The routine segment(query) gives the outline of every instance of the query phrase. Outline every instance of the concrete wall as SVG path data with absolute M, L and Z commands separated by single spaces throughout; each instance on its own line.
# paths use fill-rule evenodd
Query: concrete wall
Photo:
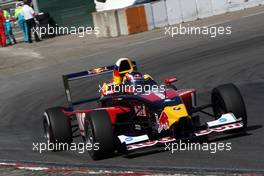
M 264 4 L 264 0 L 162 0 L 143 5 L 133 6 L 128 8 L 113 10 L 117 12 L 117 17 L 114 18 L 112 26 L 110 22 L 106 18 L 103 22 L 101 17 L 99 17 L 101 12 L 94 13 L 94 24 L 102 30 L 102 35 L 97 35 L 97 37 L 107 37 L 112 36 L 127 35 L 142 32 L 156 28 L 164 27 L 170 25 L 178 24 L 182 22 L 187 22 L 216 15 L 217 15 L 253 7 Z M 103 11 L 107 14 L 113 13 L 110 11 Z

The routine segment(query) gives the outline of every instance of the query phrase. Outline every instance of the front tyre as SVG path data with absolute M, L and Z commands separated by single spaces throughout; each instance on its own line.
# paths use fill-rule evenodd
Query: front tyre
M 173 136 L 177 139 L 183 139 L 191 137 L 193 133 L 193 127 L 192 120 L 188 117 L 182 117 L 184 118 L 180 118 L 180 120 L 174 124 L 172 126 Z
M 95 160 L 103 159 L 109 157 L 113 156 L 114 150 L 114 136 L 113 131 L 112 124 L 109 118 L 109 116 L 107 112 L 102 110 L 103 111 L 95 111 L 91 112 L 86 116 L 85 121 L 85 139 L 86 143 L 90 143 L 93 146 L 91 150 L 88 151 L 90 156 Z
M 71 120 L 70 118 L 65 116 L 63 112 L 60 110 L 63 108 L 58 108 L 51 108 L 46 110 L 43 115 L 43 120 L 44 136 L 47 141 L 54 144 L 57 143 L 65 143 L 70 144 L 72 141 L 72 137 Z
M 247 125 L 247 114 L 245 104 L 242 96 L 238 88 L 233 84 L 225 84 L 217 87 L 213 89 L 211 97 L 212 104 L 213 106 L 213 110 L 215 117 L 219 118 L 222 114 L 228 113 L 232 113 L 238 118 L 242 118 L 243 125 L 243 129 L 245 129 Z

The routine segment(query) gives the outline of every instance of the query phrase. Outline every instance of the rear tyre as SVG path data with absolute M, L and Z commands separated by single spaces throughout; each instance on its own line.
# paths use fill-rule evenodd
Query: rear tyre
M 92 145 L 92 149 L 88 151 L 90 156 L 95 160 L 103 159 L 109 157 L 113 156 L 114 150 L 114 137 L 112 125 L 111 121 L 110 121 L 108 113 L 105 111 L 94 111 L 90 113 L 86 116 L 85 123 L 85 139 L 86 143 L 90 143 Z
M 65 116 L 63 112 L 60 110 L 63 109 L 58 107 L 56 108 L 51 108 L 45 111 L 43 117 L 44 136 L 47 141 L 54 144 L 59 143 L 65 143 L 70 144 L 72 141 L 72 137 L 71 120 L 70 118 Z
M 211 97 L 212 104 L 213 106 L 213 110 L 215 117 L 219 118 L 222 114 L 228 113 L 232 113 L 238 118 L 242 118 L 243 125 L 244 125 L 243 129 L 245 129 L 247 125 L 247 114 L 245 104 L 242 96 L 238 88 L 233 84 L 225 84 L 217 87 L 213 89 Z

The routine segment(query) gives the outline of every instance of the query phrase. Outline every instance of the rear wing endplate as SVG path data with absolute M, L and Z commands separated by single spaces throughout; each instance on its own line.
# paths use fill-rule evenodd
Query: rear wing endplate
M 115 65 L 110 66 L 102 67 L 101 67 L 93 69 L 70 74 L 64 75 L 62 76 L 66 97 L 68 104 L 70 110 L 74 110 L 74 106 L 79 105 L 85 103 L 96 101 L 100 99 L 100 97 L 95 97 L 90 99 L 75 101 L 77 102 L 73 102 L 71 94 L 70 86 L 69 82 L 86 78 L 89 78 L 104 74 L 110 73 L 113 72 Z M 132 61 L 133 66 L 136 71 L 137 69 L 137 65 L 135 61 Z

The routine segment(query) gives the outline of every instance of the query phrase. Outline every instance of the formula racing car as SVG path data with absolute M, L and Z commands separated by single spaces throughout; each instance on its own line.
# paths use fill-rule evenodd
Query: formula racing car
M 88 151 L 91 157 L 95 160 L 113 156 L 116 153 L 128 152 L 143 148 L 162 145 L 166 143 L 175 142 L 182 140 L 202 139 L 203 137 L 215 134 L 232 133 L 242 132 L 247 127 L 247 116 L 245 104 L 238 88 L 233 84 L 226 84 L 215 87 L 211 93 L 211 103 L 205 105 L 197 106 L 196 89 L 178 89 L 175 85 L 177 78 L 173 76 L 164 80 L 164 84 L 157 84 L 155 80 L 149 75 L 143 75 L 137 71 L 137 64 L 126 57 L 118 60 L 115 65 L 103 67 L 71 74 L 63 75 L 63 79 L 68 107 L 60 107 L 50 108 L 45 111 L 43 117 L 44 132 L 46 140 L 51 143 L 64 143 L 71 144 L 75 136 L 81 136 L 84 142 L 95 147 Z M 99 96 L 88 99 L 73 101 L 69 82 L 77 80 L 81 80 L 108 74 L 113 74 L 113 79 L 103 84 L 101 91 Z M 88 104 L 95 101 L 97 102 L 98 106 L 91 108 L 75 108 L 84 104 Z M 214 118 L 204 124 L 200 124 L 201 114 Z M 209 108 L 209 112 L 205 110 Z

